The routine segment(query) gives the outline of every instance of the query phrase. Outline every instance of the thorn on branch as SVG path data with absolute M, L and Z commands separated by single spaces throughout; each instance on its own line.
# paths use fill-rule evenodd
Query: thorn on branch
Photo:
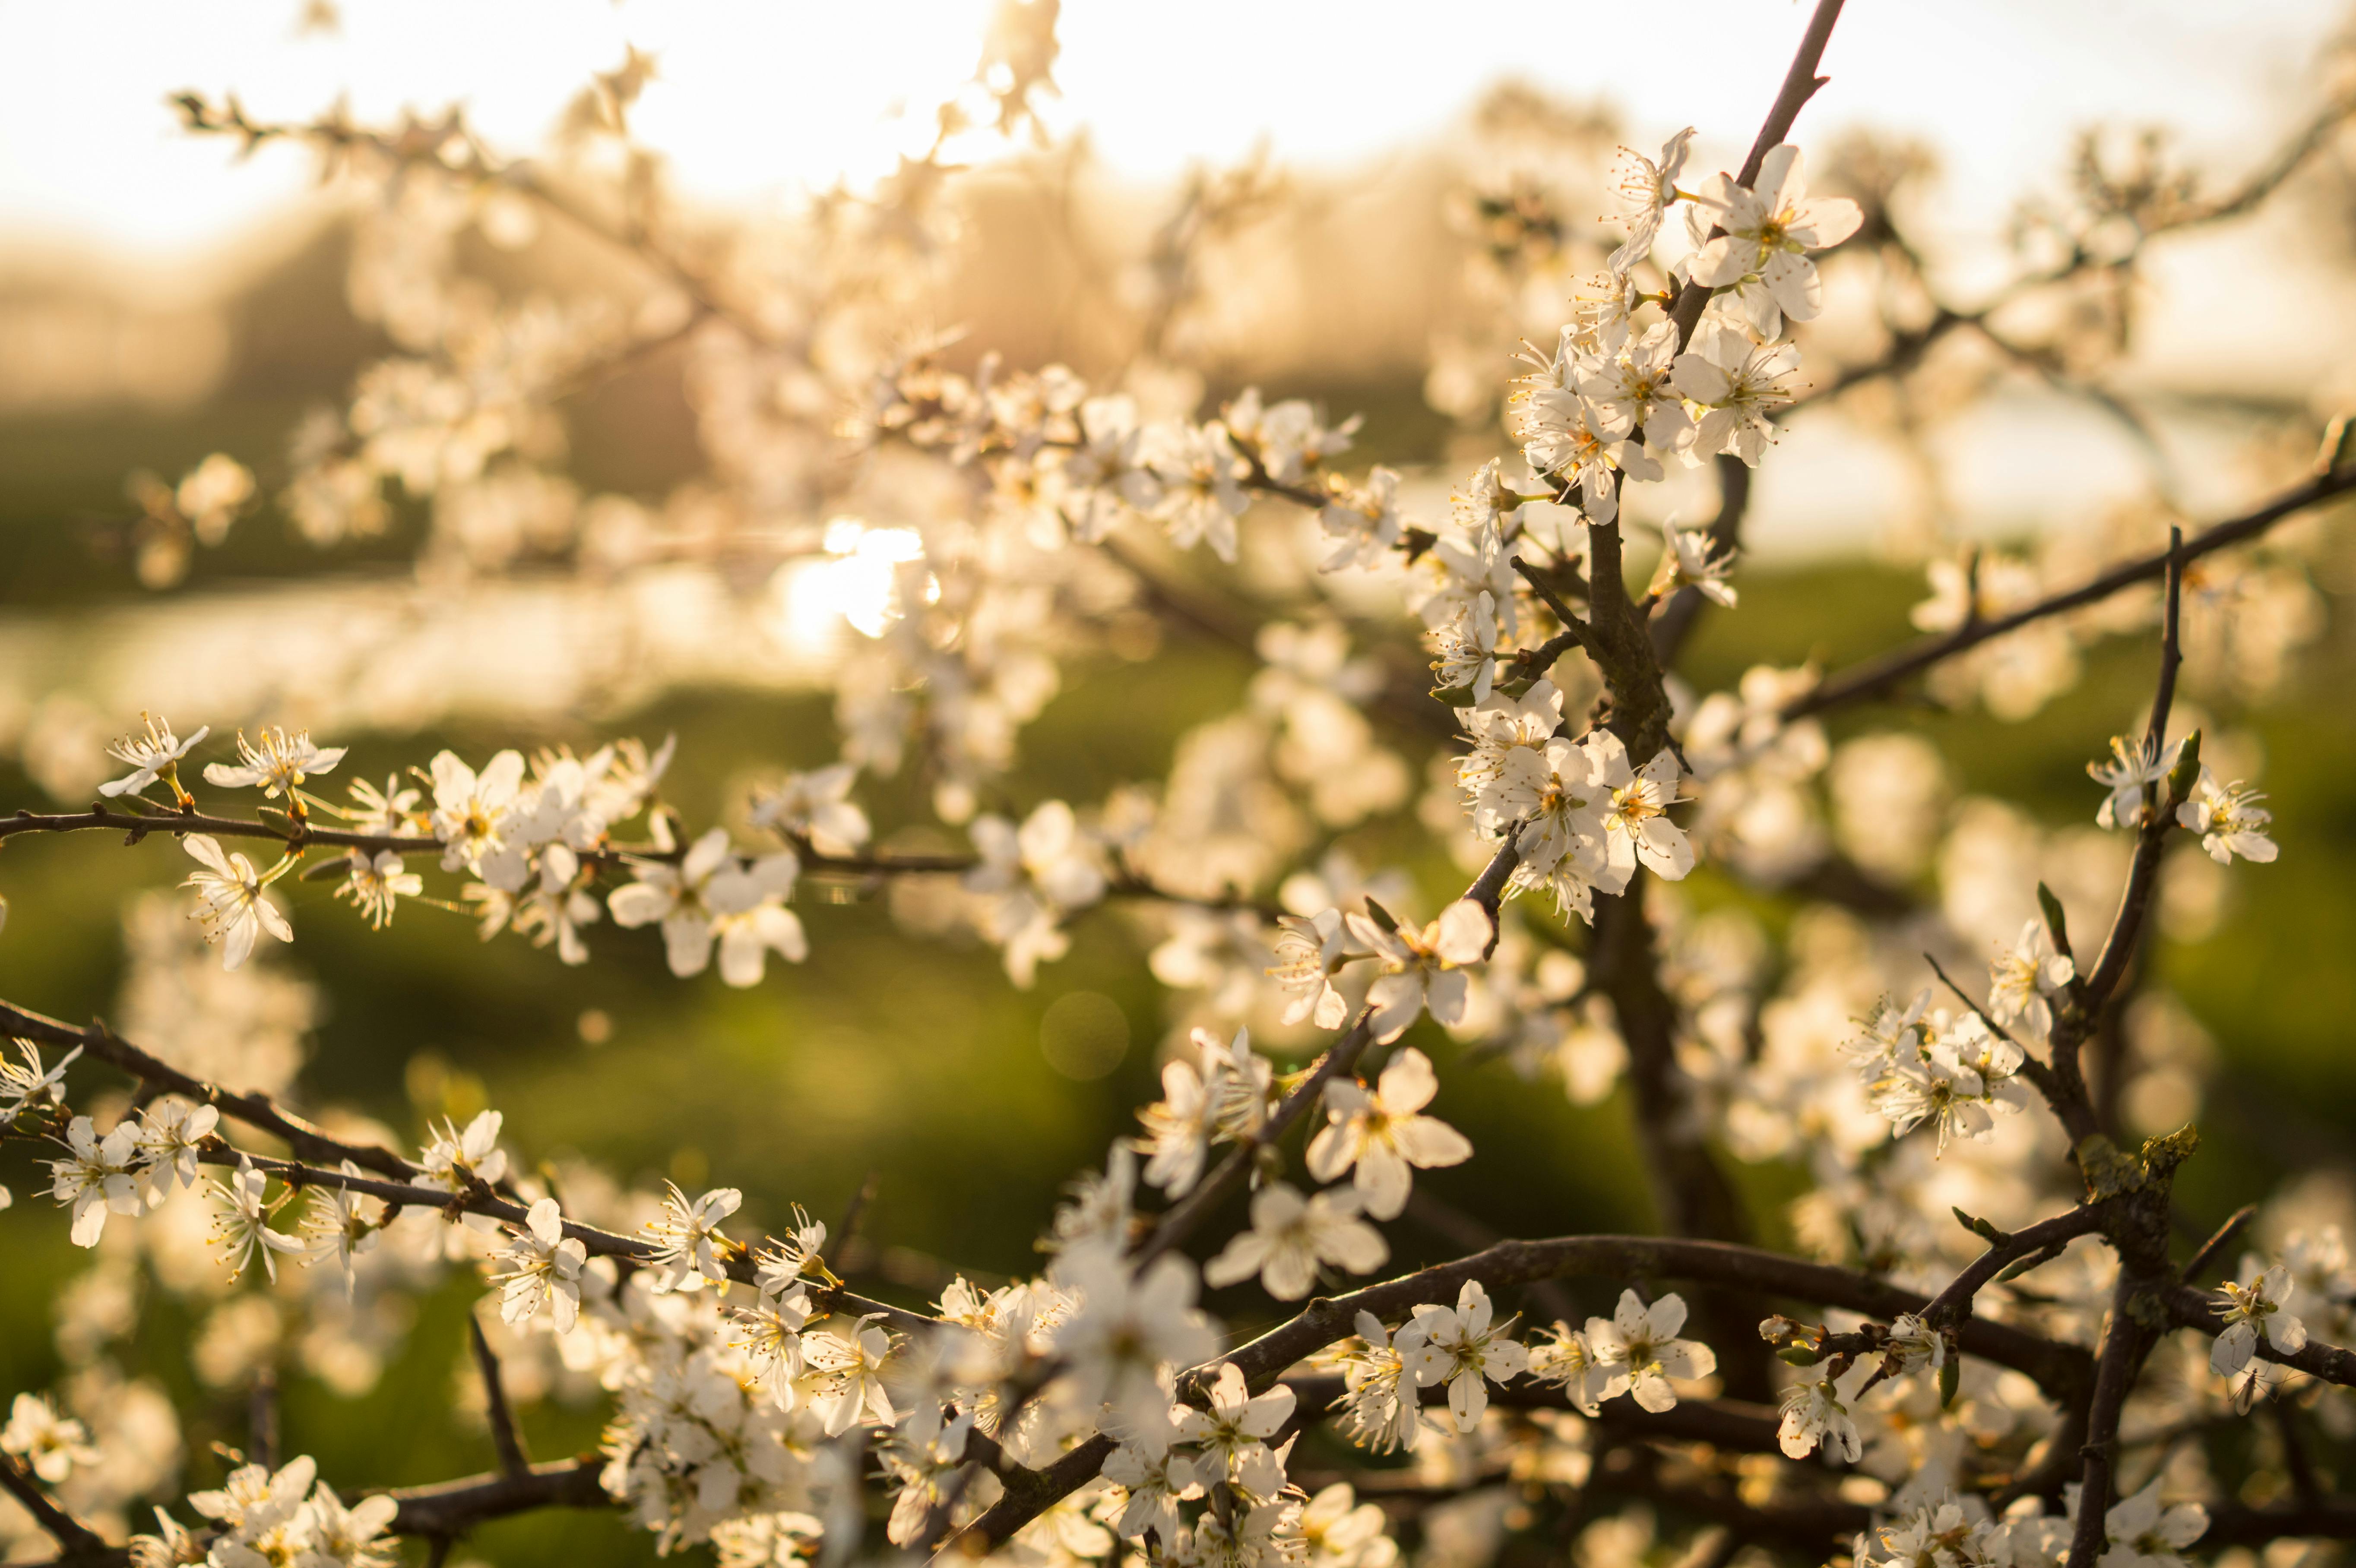
M 2244 1206 L 2233 1213 L 2199 1247 L 2181 1270 L 2181 1276 L 2186 1284 L 2196 1284 L 2214 1265 L 2258 1211 L 2254 1204 Z

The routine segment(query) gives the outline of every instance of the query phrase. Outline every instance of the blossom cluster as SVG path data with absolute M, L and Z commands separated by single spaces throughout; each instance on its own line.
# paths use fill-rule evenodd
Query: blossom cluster
M 0 1454 L 119 1537 L 131 1502 L 164 1494 L 177 1424 L 142 1442 L 111 1366 L 149 1277 L 198 1301 L 198 1375 L 209 1389 L 256 1382 L 280 1346 L 341 1391 L 380 1376 L 414 1317 L 411 1297 L 455 1272 L 486 1292 L 475 1322 L 487 1423 L 503 1360 L 519 1399 L 571 1397 L 602 1409 L 593 1479 L 664 1552 L 707 1546 L 724 1568 L 835 1562 L 870 1548 L 863 1488 L 880 1477 L 891 1548 L 945 1547 L 1033 1568 L 1133 1555 L 1182 1568 L 1476 1568 L 1549 1508 L 1590 1566 L 1666 1560 L 1633 1511 L 1590 1519 L 1615 1484 L 1661 1488 L 1665 1518 L 1870 1520 L 1848 1559 L 1860 1568 L 2057 1568 L 2071 1556 L 2083 1487 L 2054 1467 L 2104 1456 L 2100 1568 L 2178 1568 L 2230 1470 L 2183 1441 L 2276 1397 L 2289 1455 L 2304 1424 L 2344 1437 L 2356 1415 L 2329 1374 L 2356 1307 L 2340 1232 L 2285 1200 L 2237 1277 L 2158 1332 L 2123 1261 L 2137 1232 L 2163 1231 L 2202 1037 L 2163 986 L 2124 994 L 2083 958 L 2089 918 L 2156 896 L 2163 923 L 2220 907 L 2220 867 L 2277 855 L 2235 736 L 2166 743 L 2172 665 L 2146 739 L 2113 741 L 2094 824 L 2058 829 L 1960 790 L 1920 735 L 1894 730 L 1833 740 L 1815 665 L 1751 668 L 1730 690 L 1696 693 L 1669 667 L 1691 613 L 1736 608 L 1739 492 L 1706 527 L 1631 488 L 1709 465 L 1741 480 L 1804 394 L 1794 329 L 1826 315 L 1826 252 L 1891 231 L 1888 201 L 1812 195 L 1789 144 L 1768 145 L 1751 179 L 1686 175 L 1695 133 L 1625 155 L 1615 192 L 1624 237 L 1503 399 L 1513 455 L 1428 495 L 1423 475 L 1346 466 L 1361 421 L 1248 388 L 1212 406 L 1171 330 L 1123 375 L 966 368 L 947 339 L 913 336 L 953 146 L 991 115 L 944 103 L 894 197 L 812 214 L 792 252 L 675 229 L 654 209 L 612 226 L 668 282 L 629 308 L 464 287 L 453 259 L 468 232 L 522 244 L 543 206 L 595 236 L 605 219 L 494 157 L 458 114 L 364 133 L 338 115 L 306 129 L 375 182 L 353 292 L 396 351 L 301 432 L 280 499 L 316 541 L 382 531 L 394 487 L 428 508 L 427 585 L 562 561 L 579 580 L 646 581 L 675 561 L 839 601 L 834 751 L 693 827 L 663 797 L 676 748 L 502 749 L 325 790 L 348 749 L 278 725 L 198 766 L 193 733 L 153 715 L 86 816 L 32 822 L 178 838 L 189 919 L 222 964 L 198 982 L 151 911 L 134 921 L 135 1034 L 186 1050 L 171 1072 L 102 1025 L 0 1058 L 0 1135 L 48 1140 L 50 1192 L 90 1266 L 70 1288 L 59 1398 L 23 1394 Z M 1049 1220 L 1028 1277 L 934 1275 L 921 1312 L 852 1289 L 851 1239 L 796 1211 L 781 1235 L 757 1232 L 741 1189 L 632 1190 L 513 1155 L 487 1107 L 429 1125 L 412 1156 L 299 1126 L 273 1108 L 292 1087 L 316 995 L 275 974 L 292 879 L 336 878 L 335 892 L 378 929 L 407 903 L 466 912 L 571 965 L 602 957 L 602 925 L 659 935 L 667 968 L 750 987 L 830 935 L 813 891 L 884 900 L 904 926 L 973 933 L 1020 987 L 1070 954 L 1083 920 L 1119 921 L 1148 946 L 1168 1022 L 1155 1099 Z M 1589 1106 L 1624 1085 L 1663 1221 L 1720 1250 L 1559 1267 L 1618 1291 L 1608 1317 L 1530 1261 L 1546 1243 L 1481 1251 L 1403 1279 L 1364 1285 L 1411 1241 L 1483 1232 L 1451 1210 L 1472 1143 L 1436 1108 L 1443 1072 L 1494 1058 Z M 1103 794 L 1014 787 L 1025 730 L 1068 670 L 1181 628 L 1222 642 L 1248 666 L 1237 708 L 1179 735 L 1166 778 Z M 2040 606 L 2093 567 L 2057 548 L 1932 563 L 1933 694 L 2017 716 L 2078 676 L 2094 635 L 2148 624 L 2161 600 L 2045 616 Z M 400 1505 L 344 1504 L 306 1459 L 236 1467 L 131 1544 L 136 1562 L 366 1565 L 390 1562 Z M 561 472 L 557 402 L 616 367 L 677 344 L 710 474 L 660 504 L 584 496 Z M 1709 1215 L 1711 1194 L 1779 1184 L 1805 1174 L 1787 1217 L 1828 1320 L 1705 1341 L 1726 1321 L 1708 1258 L 1770 1262 Z M 225 456 L 149 487 L 141 570 L 161 581 L 236 522 L 260 482 Z M 2163 575 L 2172 658 L 2180 612 L 2242 629 L 2312 592 L 2295 563 Z M 1048 79 L 1053 4 L 1004 5 L 985 62 L 1002 133 Z M 628 112 L 651 66 L 635 54 L 576 110 L 574 130 L 641 169 Z M 1569 255 L 1547 205 L 1526 189 L 1480 206 L 1493 260 L 1549 245 Z M 2104 1133 L 2064 1137 L 2079 1045 L 2114 1029 Z M 2112 1431 L 2078 1431 L 2081 1360 L 2135 1351 Z M 1984 1005 L 1935 1008 L 1918 963 L 1995 954 Z M 2261 686 L 2303 626 L 2237 630 L 2221 660 Z M 1403 1453 L 1410 1489 L 1300 1435 L 1324 1422 L 1359 1449 Z M 109 1061 L 144 1082 L 130 1101 L 68 1092 L 68 1072 Z M 873 786 L 906 772 L 923 780 L 933 822 L 901 823 Z M 1269 612 L 1246 626 L 1190 596 L 1237 581 Z M 181 102 L 196 128 L 259 139 L 234 103 Z M 1193 258 L 1162 257 L 1163 327 L 1181 315 Z M 2061 1243 L 2017 1237 L 2062 1202 L 2085 1220 Z M 1629 541 L 1656 528 L 1641 593 L 1622 569 Z M 1782 1164 L 1772 1183 L 1727 1180 L 1720 1159 Z M 1430 897 L 1432 866 L 1452 857 L 1461 894 Z M 1229 1335 L 1275 1302 L 1268 1340 Z M 1395 848 L 1411 812 L 1432 854 Z M 1655 260 L 1681 203 L 1686 245 Z

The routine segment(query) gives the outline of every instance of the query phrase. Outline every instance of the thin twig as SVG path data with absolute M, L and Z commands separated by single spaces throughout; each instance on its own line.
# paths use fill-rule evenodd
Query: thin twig
M 2029 1053 L 2026 1046 L 1989 1015 L 1949 976 L 1934 955 L 1925 952 L 1922 955 L 1935 976 L 1994 1035 L 2023 1051 L 2021 1074 L 2037 1089 L 2074 1141 L 2097 1130 L 2092 1107 L 2078 1079 L 2041 1061 Z
M 2356 1352 L 2310 1337 L 2297 1351 L 2279 1350 L 2263 1335 L 2256 1341 L 2254 1355 L 2341 1386 L 2356 1387 Z M 2209 1292 L 2185 1284 L 2165 1298 L 2165 1307 L 2174 1323 L 2213 1337 L 2222 1332 L 2226 1326 L 2216 1298 Z
M 37 1526 L 57 1542 L 63 1561 L 69 1562 L 107 1550 L 103 1540 L 51 1499 L 15 1455 L 0 1454 L 0 1484 L 30 1515 Z
M 2257 1205 L 2244 1205 L 2230 1216 L 2199 1248 L 2180 1271 L 2183 1282 L 2196 1285 L 2257 1212 Z
M 514 1412 L 507 1398 L 500 1364 L 483 1328 L 477 1312 L 468 1312 L 471 1348 L 485 1392 L 487 1420 L 502 1474 L 510 1477 L 529 1474 L 531 1466 Z
M 2260 535 L 2275 524 L 2310 507 L 2356 490 L 2356 464 L 2318 477 L 2253 511 L 2195 534 L 2178 549 L 2163 550 L 2121 564 L 2075 587 L 1994 619 L 1969 622 L 1954 631 L 1876 657 L 1833 675 L 1784 707 L 1781 716 L 1787 721 L 1879 695 L 1951 656 L 2042 619 L 2097 603 L 2134 584 L 2164 577 L 2172 559 L 2181 565 Z
M 1735 181 L 1744 188 L 1756 185 L 1767 153 L 1784 140 L 1802 108 L 1828 80 L 1816 74 L 1824 50 L 1842 8 L 1843 0 L 1819 0 L 1781 87 Z M 1677 297 L 1670 315 L 1680 347 L 1689 341 L 1712 291 L 1690 285 Z
M 2083 1008 L 2088 1016 L 2097 1013 L 2111 998 L 2136 949 L 2147 908 L 2154 892 L 2166 838 L 2186 792 L 2178 777 L 2172 776 L 2145 785 L 2145 814 L 2118 910 L 2093 969 L 2083 981 Z M 2179 539 L 2170 550 L 2166 568 L 2166 600 L 2159 677 L 2145 741 L 2146 755 L 2161 756 L 2178 669 L 2180 665 L 2180 605 L 2185 554 Z
M 2164 605 L 2161 657 L 2158 685 L 2146 734 L 2146 749 L 2156 755 L 2164 742 L 2181 660 L 2180 615 L 2184 563 L 2182 530 L 2171 525 L 2165 571 Z
M 1969 1319 L 1976 1293 L 2012 1262 L 2062 1246 L 2072 1239 L 2100 1231 L 2107 1216 L 2106 1205 L 2097 1203 L 2081 1206 L 2023 1229 L 1990 1244 L 1989 1249 L 1965 1267 L 1934 1296 L 1921 1316 L 1934 1328 Z
M 2109 1319 L 2102 1339 L 2085 1440 L 2079 1447 L 2083 1464 L 2075 1524 L 2069 1556 L 2071 1563 L 2093 1563 L 2105 1544 L 2105 1516 L 2114 1499 L 2119 1417 L 2135 1378 L 2147 1334 L 2132 1313 L 2135 1281 L 2124 1269 L 2115 1291 Z

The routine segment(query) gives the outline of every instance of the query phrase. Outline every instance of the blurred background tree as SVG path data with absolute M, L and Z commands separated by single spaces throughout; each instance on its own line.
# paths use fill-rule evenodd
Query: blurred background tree
M 746 372 L 697 335 L 710 308 L 615 233 L 686 235 L 697 275 L 790 277 L 761 327 L 826 369 L 796 298 L 863 314 L 871 347 L 961 326 L 950 365 L 1065 363 L 1173 410 L 1215 409 L 1252 385 L 1363 417 L 1351 460 L 1392 464 L 1434 513 L 1457 471 L 1489 453 L 1515 342 L 1548 339 L 1609 246 L 1602 171 L 1623 136 L 1649 146 L 1677 113 L 1731 163 L 1786 48 L 1695 25 L 1696 75 L 1618 94 L 1553 75 L 1515 17 L 1450 19 L 1436 87 L 1295 152 L 1282 133 L 1249 156 L 1265 59 L 1210 78 L 1196 144 L 1147 149 L 1117 105 L 1167 42 L 1118 7 L 1070 0 L 1057 98 L 1020 91 L 1024 56 L 1002 36 L 982 73 L 1018 133 L 958 166 L 983 133 L 910 110 L 946 69 L 920 49 L 904 84 L 853 77 L 841 165 L 697 166 L 713 134 L 689 102 L 727 75 L 695 29 L 651 64 L 612 48 L 570 102 L 497 87 L 541 24 L 512 19 L 412 81 L 369 63 L 366 92 L 422 108 L 483 91 L 491 123 L 553 121 L 540 156 L 425 225 L 442 253 L 403 257 L 394 236 L 429 198 L 351 179 L 278 207 L 295 153 L 265 143 L 234 187 L 220 139 L 102 165 L 134 207 L 178 172 L 268 213 L 201 233 L 70 229 L 0 260 L 0 799 L 80 804 L 106 769 L 102 748 L 143 705 L 193 721 L 309 724 L 373 780 L 435 751 L 680 738 L 665 792 L 689 821 L 730 820 L 756 774 L 835 757 L 829 672 L 881 603 L 852 542 L 813 565 L 696 486 L 707 467 L 766 463 L 806 549 L 845 507 L 882 505 L 823 441 L 844 384 L 776 366 L 765 418 L 799 417 L 795 441 L 730 423 Z M 2008 54 L 1991 100 L 1879 122 L 1958 35 L 2001 54 L 2038 8 L 1987 5 L 1852 16 L 1827 69 L 1872 90 L 1814 109 L 1816 182 L 1867 206 L 1869 229 L 1826 264 L 1828 309 L 1807 336 L 1815 398 L 1759 480 L 1740 612 L 1704 622 L 1685 671 L 1697 692 L 1731 688 L 1754 664 L 1837 669 L 1907 638 L 1926 562 L 2062 581 L 2178 516 L 2210 518 L 2301 472 L 2324 421 L 2351 401 L 2351 190 L 2328 7 L 2273 7 L 2226 56 L 2169 25 L 2054 18 L 2048 48 Z M 420 907 L 376 936 L 329 909 L 329 883 L 288 885 L 303 942 L 225 989 L 179 927 L 176 858 L 24 838 L 1 859 L 0 993 L 59 1016 L 218 1029 L 227 1061 L 277 1061 L 305 1104 L 345 1107 L 402 1137 L 493 1104 L 562 1179 L 740 1183 L 756 1224 L 859 1208 L 852 1276 L 914 1302 L 962 1269 L 1023 1274 L 1058 1189 L 1125 1132 L 1194 1012 L 1184 933 L 1160 913 L 1109 905 L 1074 923 L 1072 953 L 1016 990 L 992 950 L 897 894 L 846 885 L 812 911 L 816 956 L 748 991 L 667 974 L 656 948 L 600 927 L 585 970 Z M 2356 1002 L 2356 711 L 2343 699 L 2356 644 L 2325 606 L 2356 571 L 2345 537 L 2310 519 L 2205 657 L 2189 699 L 2266 782 L 2285 855 L 2255 879 L 2171 875 L 2151 995 L 2110 1067 L 2128 1125 L 2162 1131 L 2198 1113 L 2209 1142 L 2182 1188 L 2201 1223 L 2296 1177 L 2321 1206 L 2347 1206 L 2356 1072 L 2341 1039 Z M 184 1413 L 185 1486 L 219 1478 L 209 1443 L 244 1444 L 255 1369 L 278 1368 L 288 1442 L 334 1476 L 402 1484 L 489 1464 L 462 1324 L 473 1285 L 368 1293 L 346 1314 L 302 1278 L 272 1295 L 145 1289 L 123 1248 L 55 1299 L 71 1249 L 43 1202 L 0 1218 L 0 1383 L 16 1390 L 98 1375 L 155 1379 Z M 1879 890 L 1837 918 L 1892 933 L 1935 906 L 1971 936 L 2006 923 L 1969 902 L 1987 880 L 2112 886 L 2081 766 L 2148 698 L 2148 640 L 2079 635 L 1996 713 L 1960 692 L 1832 720 L 1835 764 L 1819 828 Z M 388 486 L 382 517 L 315 548 L 288 503 L 305 421 L 379 361 L 442 336 L 407 311 L 481 310 L 507 329 L 622 312 L 634 336 L 513 434 L 508 486 L 429 499 Z M 1415 1040 L 1443 1063 L 1440 1109 L 1490 1163 L 1435 1174 L 1391 1238 L 1399 1266 L 1458 1255 L 1472 1226 L 1522 1236 L 1653 1226 L 1622 1088 L 1567 1094 L 1551 1066 L 1422 1025 Z M 981 804 L 1002 810 L 1163 777 L 1189 731 L 1247 702 L 1261 660 L 1149 603 L 1073 661 Z M 1831 916 L 1805 884 L 1769 891 L 1707 867 L 1671 905 L 1760 998 Z M 1440 22 L 1302 11 L 1251 53 L 1329 79 L 1416 49 Z M 318 37 L 269 46 L 259 101 L 305 120 L 373 38 L 433 29 L 352 6 L 347 45 L 317 5 Z M 1407 862 L 1426 912 L 1461 878 L 1419 827 L 1416 787 L 1318 833 L 1367 868 Z M 637 1562 L 652 1543 L 593 1519 L 540 1515 L 497 1525 L 465 1550 L 500 1563 Z M 549 1357 L 510 1352 L 532 1440 L 548 1456 L 594 1444 L 596 1393 Z M 884 843 L 954 848 L 915 769 L 861 787 Z M 1935 746 L 1914 827 L 1843 813 L 1842 779 L 1916 764 L 1915 735 Z M 1771 1242 L 1808 1172 L 1786 1157 L 1738 1168 Z M 2166 124 L 2199 110 L 2189 138 L 2031 140 L 2060 123 Z M 986 129 L 990 105 L 955 95 L 985 16 L 926 23 L 959 38 L 946 101 Z M 1378 713 L 1379 743 L 1418 779 L 1444 745 Z M 548 16 L 567 59 L 639 19 Z M 1200 561 L 1155 558 L 1181 603 L 1233 583 Z M 1644 520 L 1715 508 L 1705 469 Z M 530 182 L 598 196 L 592 224 L 571 222 Z M 734 142 L 775 140 L 757 99 L 727 108 Z M 1976 319 L 2006 275 L 2069 274 Z M 296 22 L 260 6 L 215 17 L 226 37 Z M 2250 63 L 2284 38 L 2312 43 L 2295 76 Z M 1301 573 L 1247 538 L 1247 566 L 1280 583 Z M 781 170 L 818 193 L 742 198 Z M 1240 1325 L 1266 1308 L 1242 1289 L 1214 1304 Z M 259 476 L 195 481 L 217 452 Z M 770 91 L 790 98 L 824 72 L 798 65 Z M 55 51 L 51 102 L 84 69 Z M 191 57 L 170 80 L 229 90 Z M 457 1388 L 457 1414 L 405 1391 Z M 812 55 L 849 47 L 809 18 Z M 17 1148 L 0 1181 L 38 1186 Z

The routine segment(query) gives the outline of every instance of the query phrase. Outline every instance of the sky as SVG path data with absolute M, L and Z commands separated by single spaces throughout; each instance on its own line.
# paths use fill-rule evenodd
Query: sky
M 498 146 L 529 152 L 590 72 L 615 65 L 630 44 L 659 57 L 636 123 L 693 195 L 737 202 L 881 173 L 902 145 L 921 144 L 923 114 L 971 72 L 990 0 L 342 0 L 339 32 L 300 33 L 300 0 L 0 0 L 0 57 L 16 67 L 0 103 L 0 243 L 104 251 L 151 264 L 215 251 L 302 198 L 312 174 L 305 155 L 282 147 L 240 162 L 226 144 L 182 136 L 163 99 L 180 87 L 239 94 L 260 117 L 309 117 L 345 95 L 363 120 L 461 100 Z M 1734 165 L 1773 93 L 1808 13 L 1801 0 L 1451 0 L 1444 5 L 1379 0 L 1195 0 L 1183 7 L 1125 0 L 1065 0 L 1058 125 L 1085 124 L 1114 169 L 1145 179 L 1243 155 L 1264 135 L 1282 160 L 1331 168 L 1359 163 L 1451 122 L 1486 84 L 1507 75 L 1612 101 L 1647 140 L 1693 123 L 1700 168 Z M 2347 16 L 2342 0 L 1851 0 L 1824 60 L 1832 83 L 1802 120 L 1804 136 L 1860 123 L 1912 133 L 1936 146 L 1960 196 L 1950 218 L 1959 231 L 1997 225 L 2013 195 L 2054 177 L 2072 131 L 2094 121 L 2169 123 L 2196 153 L 2252 157 L 2312 101 L 2319 48 Z

